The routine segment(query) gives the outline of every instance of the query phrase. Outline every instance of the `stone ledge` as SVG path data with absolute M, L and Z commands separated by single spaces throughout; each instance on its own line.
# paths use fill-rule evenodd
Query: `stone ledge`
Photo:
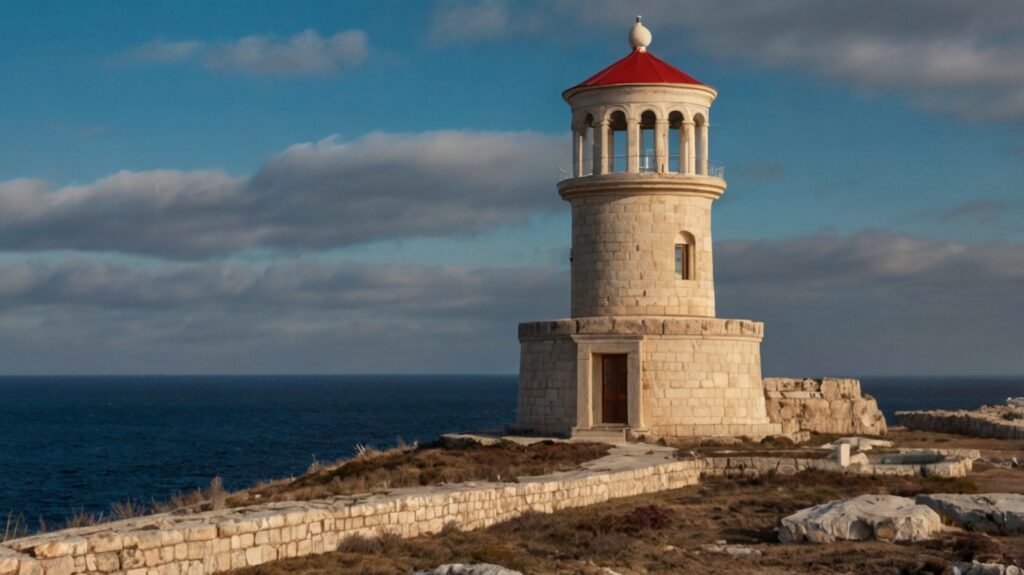
M 900 424 L 908 429 L 926 431 L 964 435 L 978 437 L 987 437 L 1003 439 L 1024 439 L 1024 423 L 1018 423 L 1024 420 L 1004 420 L 980 410 L 974 411 L 956 411 L 934 410 L 932 411 L 906 411 L 896 412 L 896 416 Z
M 519 339 L 550 338 L 577 335 L 631 335 L 654 336 L 682 336 L 715 338 L 730 337 L 762 340 L 764 333 L 764 323 L 749 320 L 694 317 L 666 317 L 639 316 L 613 317 L 601 316 L 599 317 L 586 317 L 519 323 Z
M 695 485 L 705 464 L 702 460 L 675 460 L 674 449 L 647 445 L 616 446 L 609 455 L 577 470 L 535 477 L 523 477 L 516 483 L 481 482 L 399 489 L 368 496 L 339 496 L 324 500 L 276 503 L 188 515 L 168 513 L 43 534 L 0 544 L 0 575 L 73 575 L 79 573 L 125 575 L 207 575 L 281 559 L 335 551 L 344 538 L 355 535 L 374 537 L 386 532 L 407 538 L 438 532 L 452 521 L 464 529 L 482 528 L 531 511 L 544 513 L 603 502 L 612 499 Z

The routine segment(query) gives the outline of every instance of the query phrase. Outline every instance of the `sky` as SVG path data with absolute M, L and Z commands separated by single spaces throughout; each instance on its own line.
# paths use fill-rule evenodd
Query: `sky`
M 734 1 L 730 0 L 394 1 L 8 1 L 0 4 L 0 374 L 303 373 L 516 373 L 518 366 L 517 322 L 568 316 L 570 213 L 556 191 L 557 167 L 570 160 L 569 110 L 560 93 L 628 53 L 627 34 L 637 13 L 654 34 L 649 51 L 719 90 L 711 115 L 709 155 L 726 166 L 728 190 L 713 208 L 718 316 L 764 320 L 763 367 L 766 376 L 1024 374 L 1024 63 L 1024 11 L 1017 0 Z

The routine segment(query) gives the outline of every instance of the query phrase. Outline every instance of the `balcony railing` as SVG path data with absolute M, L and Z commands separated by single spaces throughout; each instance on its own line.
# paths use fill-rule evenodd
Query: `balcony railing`
M 696 159 L 693 173 L 685 170 L 685 159 L 677 155 L 667 157 L 666 174 L 699 175 L 725 179 L 725 168 L 722 163 L 709 160 L 705 162 Z M 629 169 L 630 160 L 635 158 L 637 167 L 633 173 L 658 173 L 657 157 L 654 153 L 635 156 L 619 155 L 611 157 L 611 161 L 607 168 L 607 174 L 631 173 Z M 558 166 L 558 182 L 577 177 L 575 163 Z M 585 160 L 582 164 L 579 177 L 595 175 L 594 170 L 595 166 L 593 160 Z

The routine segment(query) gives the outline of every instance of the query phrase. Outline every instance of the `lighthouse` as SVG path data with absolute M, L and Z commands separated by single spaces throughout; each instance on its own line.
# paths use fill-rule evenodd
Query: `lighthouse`
M 709 159 L 710 110 L 718 92 L 649 52 L 652 35 L 638 17 L 628 36 L 631 51 L 626 56 L 561 94 L 571 109 L 572 163 L 561 168 L 557 191 L 572 209 L 571 302 L 570 318 L 519 324 L 521 357 L 517 426 L 534 432 L 611 439 L 633 436 L 766 436 L 780 432 L 766 414 L 760 357 L 763 323 L 716 317 L 711 226 L 712 204 L 726 191 L 725 167 Z

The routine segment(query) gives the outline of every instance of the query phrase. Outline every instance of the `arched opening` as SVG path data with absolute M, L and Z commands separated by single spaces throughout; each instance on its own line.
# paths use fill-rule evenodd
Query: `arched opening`
M 607 162 L 608 172 L 625 172 L 627 168 L 628 138 L 626 117 L 624 112 L 620 111 L 615 111 L 609 117 L 609 126 Z
M 668 116 L 668 172 L 685 173 L 685 158 L 684 154 L 685 144 L 685 134 L 683 128 L 683 124 L 684 118 L 681 112 L 675 111 Z
M 642 113 L 640 117 L 640 139 L 639 152 L 640 156 L 638 164 L 640 173 L 657 171 L 656 145 L 656 135 L 655 131 L 656 123 L 656 114 L 649 110 Z
M 675 274 L 678 280 L 692 280 L 696 279 L 696 266 L 695 255 L 696 249 L 694 236 L 688 232 L 682 231 L 677 235 L 674 246 L 675 252 Z
M 708 144 L 708 128 L 706 118 L 702 115 L 698 114 L 694 119 L 696 132 L 695 142 L 696 154 L 696 173 L 703 175 L 708 175 L 708 156 L 707 152 Z

